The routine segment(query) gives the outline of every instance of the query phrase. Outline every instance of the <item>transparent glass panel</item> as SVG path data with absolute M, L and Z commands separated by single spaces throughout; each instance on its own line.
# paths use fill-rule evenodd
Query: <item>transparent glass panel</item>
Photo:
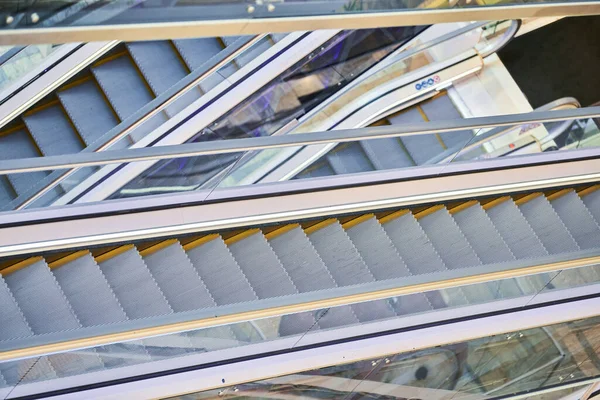
M 6 88 L 32 70 L 41 63 L 61 45 L 43 44 L 33 45 L 23 47 L 14 47 L 0 46 L 0 91 Z

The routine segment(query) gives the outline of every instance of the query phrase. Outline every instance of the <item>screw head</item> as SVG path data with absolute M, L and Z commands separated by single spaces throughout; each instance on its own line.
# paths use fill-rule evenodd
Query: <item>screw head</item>
M 10 24 L 14 22 L 14 17 L 10 15 L 7 15 L 5 20 L 6 24 Z
M 267 7 L 268 12 L 273 12 L 275 9 L 275 5 L 273 4 L 269 4 Z
M 247 8 L 247 12 L 250 14 L 251 14 L 255 11 L 255 7 L 251 5 L 250 4 Z
M 38 14 L 36 13 L 32 13 L 30 17 L 31 17 L 31 19 L 32 23 L 36 23 L 38 22 L 40 18 Z

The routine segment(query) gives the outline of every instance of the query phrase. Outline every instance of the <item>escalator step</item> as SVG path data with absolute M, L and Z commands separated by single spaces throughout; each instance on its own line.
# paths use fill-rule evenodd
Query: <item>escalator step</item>
M 500 235 L 487 215 L 485 211 L 477 201 L 473 204 L 462 210 L 453 214 L 453 217 L 467 240 L 481 261 L 485 264 L 491 264 L 510 261 L 514 261 L 516 259 L 509 248 Z M 496 291 L 503 297 L 516 297 L 522 295 L 518 282 L 513 279 L 494 282 L 490 282 L 496 293 Z
M 92 72 L 103 91 L 120 119 L 124 120 L 148 103 L 154 98 L 148 89 L 144 80 L 128 56 L 122 56 L 98 66 L 92 67 Z M 165 121 L 164 115 L 158 114 L 140 128 L 137 128 L 132 137 L 137 141 L 147 133 L 157 127 Z
M 269 238 L 269 242 L 295 285 L 301 293 L 338 287 L 336 283 L 308 238 L 299 225 L 294 225 L 292 229 L 275 237 Z M 351 308 L 347 306 L 333 308 L 319 320 L 319 325 L 325 328 L 347 325 L 358 321 Z M 306 317 L 299 320 L 310 322 L 310 318 Z M 295 326 L 301 325 L 298 321 L 294 321 Z M 291 324 L 291 321 L 286 321 Z
M 401 215 L 391 215 L 382 219 L 382 225 L 388 236 L 397 249 L 399 254 L 412 274 L 417 275 L 445 271 L 446 267 L 427 236 L 411 212 L 405 212 Z M 452 306 L 468 304 L 464 294 L 459 288 L 441 290 L 440 293 L 444 300 L 445 304 Z M 432 298 L 433 294 L 428 294 L 428 298 L 435 307 L 444 307 L 436 299 Z
M 570 190 L 565 194 L 550 201 L 554 209 L 574 239 L 581 249 L 585 249 L 596 248 L 600 242 L 600 229 L 594 218 L 581 199 L 574 190 Z
M 329 220 L 308 229 L 307 233 L 310 240 L 339 286 L 345 286 L 376 281 L 348 235 L 337 220 Z M 360 304 L 354 304 L 353 310 L 361 322 L 391 317 L 395 315 L 389 304 L 385 301 L 376 301 Z
M 88 253 L 74 260 L 51 270 L 69 301 L 77 317 L 83 326 L 93 326 L 118 322 L 127 320 L 126 314 L 114 294 L 91 254 Z
M 243 232 L 243 238 L 235 237 L 226 242 L 232 254 L 247 278 L 253 289 L 260 299 L 280 296 L 298 293 L 298 289 L 296 288 L 271 247 L 262 233 L 258 230 Z
M 171 314 L 172 310 L 137 250 L 132 246 L 125 249 L 121 253 L 107 259 L 100 255 L 98 264 L 127 315 L 131 319 L 143 318 L 160 315 Z
M 361 141 L 360 144 L 376 170 L 382 170 L 408 167 L 416 165 L 401 145 L 397 138 L 384 138 L 382 139 L 377 139 Z
M 24 116 L 23 119 L 43 155 L 47 156 L 51 156 L 77 153 L 83 149 L 83 144 L 75 131 L 63 109 L 59 105 L 55 105 L 36 112 L 30 115 Z
M 600 224 L 600 189 L 597 189 L 587 194 L 582 197 L 582 200 L 594 218 L 596 223 Z
M 2 277 L 0 275 L 0 303 L 3 307 L 0 307 L 0 337 L 4 340 L 13 339 L 30 336 L 33 334 L 22 313 L 15 299 L 12 295 L 9 288 Z
M 395 247 L 374 215 L 368 216 L 367 214 L 368 219 L 359 218 L 355 221 L 351 221 L 344 226 L 348 235 L 356 247 L 358 251 L 376 280 L 383 280 L 409 276 L 411 275 L 406 265 L 398 253 Z M 431 305 L 423 293 L 407 295 L 396 298 L 392 303 L 397 314 L 400 315 L 427 311 L 432 309 Z
M 404 136 L 400 139 L 414 161 L 419 165 L 423 164 L 433 157 L 442 152 L 444 149 L 434 134 L 428 135 L 420 135 Z M 424 122 L 417 108 L 413 107 L 395 116 L 388 117 L 388 119 L 392 125 L 400 125 Z
M 58 92 L 57 95 L 69 116 L 73 122 L 86 145 L 90 145 L 117 125 L 119 121 L 94 80 L 90 79 L 76 86 Z
M 521 211 L 538 237 L 550 254 L 554 254 L 580 250 L 579 247 L 574 240 L 546 197 L 541 194 L 519 205 Z
M 0 209 L 4 205 L 12 201 L 17 195 L 12 186 L 8 180 L 5 176 L 0 176 Z
M 175 312 L 187 311 L 192 310 L 213 307 L 215 303 L 204 283 L 192 265 L 184 250 L 178 241 L 166 247 L 147 255 L 142 256 L 145 262 L 157 283 L 171 306 Z
M 373 171 L 375 169 L 369 160 L 367 156 L 358 143 L 351 143 L 351 144 L 342 145 L 333 151 L 328 153 L 326 156 L 329 163 L 337 175 L 369 171 Z
M 444 95 L 423 103 L 420 105 L 430 121 L 445 121 L 462 118 L 461 114 L 457 110 L 448 95 Z M 452 148 L 456 146 L 462 146 L 469 142 L 473 137 L 473 132 L 469 130 L 458 131 L 439 133 L 440 136 L 447 148 Z
M 23 129 L 4 136 L 0 136 L 0 148 L 5 149 L 10 149 L 10 151 L 0 151 L 0 160 L 4 160 L 26 158 L 31 158 L 40 156 L 32 138 L 28 135 L 27 131 Z M 12 174 L 7 176 L 17 194 L 25 194 L 31 187 L 44 178 L 46 174 L 43 172 L 31 172 L 29 173 Z
M 217 305 L 225 305 L 255 300 L 258 298 L 244 274 L 229 250 L 220 236 L 215 235 L 205 242 L 192 248 L 185 247 L 187 253 L 191 262 L 206 285 Z
M 170 41 L 146 41 L 144 42 L 131 42 L 126 45 L 131 55 L 156 96 L 158 96 L 174 85 L 188 74 L 185 66 L 181 61 L 174 47 L 172 46 Z M 199 98 L 201 94 L 198 90 L 190 90 L 167 108 L 167 112 L 171 117 Z
M 218 62 L 218 57 L 215 57 L 224 49 L 216 38 L 197 38 L 193 39 L 180 39 L 172 41 L 190 70 L 193 71 L 205 65 L 212 66 Z M 205 93 L 225 80 L 219 73 L 214 73 L 202 81 L 199 86 Z M 229 72 L 235 72 L 235 69 Z
M 240 67 L 243 67 L 252 61 L 258 56 L 271 48 L 271 43 L 267 40 L 263 40 L 259 42 L 254 44 L 253 46 L 237 56 L 235 59 L 236 64 Z M 241 41 L 245 42 L 251 39 L 251 36 L 238 36 L 237 46 Z M 229 46 L 236 42 L 231 42 L 226 45 Z

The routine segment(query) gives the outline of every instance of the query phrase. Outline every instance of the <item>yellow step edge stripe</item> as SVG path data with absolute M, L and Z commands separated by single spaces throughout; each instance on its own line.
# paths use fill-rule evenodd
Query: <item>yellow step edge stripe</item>
M 100 255 L 96 257 L 95 258 L 97 262 L 97 263 L 101 263 L 109 259 L 113 258 L 130 250 L 135 248 L 136 247 L 132 244 L 128 244 L 109 251 Z
M 52 269 L 58 268 L 88 254 L 90 254 L 89 250 L 81 250 L 68 255 L 52 262 L 48 264 L 49 268 Z
M 589 187 L 578 192 L 578 195 L 581 197 L 588 195 L 597 190 L 600 189 L 600 185 L 595 185 L 590 187 Z
M 440 210 L 445 208 L 445 206 L 443 205 L 435 205 L 415 214 L 416 215 L 414 215 L 416 219 L 420 219 L 436 212 Z
M 156 244 L 144 249 L 144 250 L 140 251 L 140 255 L 144 257 L 170 246 L 178 242 L 178 240 L 176 239 L 169 239 L 162 242 Z
M 88 75 L 67 84 L 63 86 L 58 89 L 58 92 L 61 92 L 70 89 L 92 79 L 92 78 L 93 77 Z
M 511 197 L 509 196 L 502 196 L 487 203 L 482 205 L 482 208 L 483 206 L 484 210 L 488 210 L 496 206 L 501 203 L 502 203 L 511 199 Z
M 95 68 L 114 60 L 122 56 L 127 56 L 128 52 L 125 50 L 119 52 L 106 57 L 99 60 L 94 63 L 92 63 L 94 64 L 91 66 Z
M 216 234 L 210 234 L 199 238 L 191 242 L 185 244 L 183 247 L 185 251 L 188 251 L 192 249 L 202 245 L 216 239 L 220 237 L 220 235 L 215 233 Z
M 57 98 L 38 106 L 30 109 L 22 115 L 26 117 L 56 105 L 60 104 L 60 102 Z
M 458 213 L 479 203 L 477 200 L 471 200 L 466 202 L 465 202 L 458 205 L 448 210 L 450 214 L 454 214 Z
M 549 201 L 554 200 L 565 195 L 573 190 L 574 189 L 567 188 L 558 191 L 550 195 L 546 196 Z
M 25 268 L 33 264 L 44 260 L 44 258 L 40 256 L 35 256 L 22 261 L 12 265 L 11 266 L 4 269 L 0 270 L 0 275 L 5 276 L 6 276 L 21 269 Z
M 517 205 L 521 205 L 526 203 L 540 196 L 543 196 L 543 193 L 539 192 L 535 192 L 537 193 L 532 193 L 521 198 L 517 200 L 515 200 L 515 202 Z
M 301 226 L 297 223 L 293 223 L 295 224 L 289 224 L 279 227 L 276 229 L 266 234 L 265 236 L 267 240 L 271 240 L 276 237 L 286 233 Z
M 252 228 L 254 229 L 249 229 L 225 240 L 226 245 L 231 245 L 257 233 L 261 232 L 259 228 Z
M 309 227 L 304 230 L 307 235 L 311 234 L 321 229 L 338 221 L 336 218 L 329 218 Z
M 379 218 L 379 223 L 383 224 L 387 223 L 400 217 L 409 213 L 410 213 L 410 210 L 406 209 L 402 209 L 402 210 L 397 211 L 385 216 L 381 218 Z
M 375 217 L 375 215 L 371 213 L 363 215 L 346 222 L 347 223 L 342 224 L 343 229 L 349 229 L 366 221 L 370 219 Z

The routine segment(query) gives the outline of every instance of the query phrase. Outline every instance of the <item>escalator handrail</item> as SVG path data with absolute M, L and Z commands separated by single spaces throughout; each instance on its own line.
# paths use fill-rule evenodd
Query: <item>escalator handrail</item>
M 522 21 L 519 19 L 511 20 L 511 26 L 502 34 L 501 38 L 496 41 L 493 45 L 487 48 L 480 52 L 480 55 L 484 58 L 499 51 L 511 41 L 516 35 L 522 25 Z
M 172 88 L 159 96 L 98 139 L 95 143 L 87 147 L 83 152 L 97 152 L 106 150 L 140 126 L 180 98 L 196 86 L 207 77 L 217 71 L 240 54 L 267 36 L 266 34 L 256 36 L 242 44 L 240 47 L 234 48 L 214 65 L 207 68 L 200 68 L 185 77 Z M 27 207 L 75 172 L 75 170 L 54 172 L 38 184 L 36 193 L 23 200 L 18 198 L 12 201 L 6 208 L 19 210 Z
M 464 154 L 482 145 L 487 142 L 500 138 L 514 131 L 515 126 L 501 127 L 493 129 L 478 136 L 476 136 L 477 140 L 465 146 L 459 145 L 449 149 L 425 162 L 425 164 L 430 164 L 445 163 L 449 162 L 460 154 Z M 565 97 L 553 101 L 534 110 L 535 111 L 558 111 L 556 110 L 579 108 L 581 107 L 580 103 L 573 97 Z M 558 136 L 572 125 L 573 120 L 564 120 L 560 125 L 553 129 L 550 135 L 554 138 Z

